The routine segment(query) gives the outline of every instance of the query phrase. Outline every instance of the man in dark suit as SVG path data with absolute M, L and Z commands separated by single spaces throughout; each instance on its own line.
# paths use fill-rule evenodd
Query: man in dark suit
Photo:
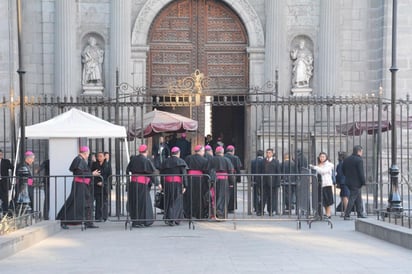
M 237 183 L 241 183 L 241 175 L 240 177 L 242 165 L 240 158 L 236 155 L 235 154 L 235 148 L 233 145 L 229 145 L 226 149 L 226 154 L 225 152 L 224 157 L 228 158 L 231 162 L 233 166 L 234 170 L 233 169 L 233 174 L 235 174 L 235 178 L 236 182 L 233 186 L 229 186 L 229 192 L 228 211 L 229 213 L 233 213 L 236 208 L 237 210 Z
M 165 143 L 164 138 L 163 136 L 159 136 L 158 143 L 154 143 L 152 147 L 152 156 L 154 160 L 154 164 L 157 169 L 160 169 L 161 165 L 165 159 L 166 160 L 170 155 L 170 151 L 169 146 Z
M 356 205 L 357 215 L 358 218 L 366 218 L 363 212 L 363 203 L 362 198 L 361 189 L 366 183 L 364 172 L 363 161 L 361 157 L 363 152 L 363 148 L 359 145 L 355 145 L 353 149 L 353 154 L 344 160 L 342 166 L 342 171 L 345 177 L 345 182 L 349 189 L 350 193 L 348 205 L 345 211 L 344 220 L 351 220 L 350 215 L 353 206 Z
M 0 198 L 2 202 L 2 206 L 3 212 L 7 212 L 8 210 L 8 206 L 9 202 L 8 193 L 11 187 L 10 180 L 9 175 L 10 177 L 9 171 L 14 169 L 9 159 L 3 159 L 4 154 L 2 150 L 0 150 Z
M 257 150 L 257 155 L 255 159 L 251 161 L 251 173 L 257 175 L 253 176 L 252 175 L 253 189 L 253 205 L 254 211 L 258 214 L 260 214 L 260 211 L 258 211 L 258 206 L 261 200 L 262 196 L 263 189 L 262 180 L 262 175 L 264 172 L 264 160 L 263 156 L 264 154 L 263 150 Z
M 258 208 L 257 215 L 259 216 L 264 215 L 264 209 L 266 204 L 269 217 L 278 212 L 278 193 L 280 185 L 280 177 L 275 175 L 280 174 L 280 164 L 278 160 L 274 156 L 274 149 L 270 148 L 266 150 L 266 158 L 264 161 L 264 174 L 269 174 L 263 177 L 263 190 L 261 202 L 259 203 Z

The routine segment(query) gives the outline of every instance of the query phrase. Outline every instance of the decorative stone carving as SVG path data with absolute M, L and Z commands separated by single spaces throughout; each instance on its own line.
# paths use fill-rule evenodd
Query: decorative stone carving
M 103 90 L 102 69 L 104 58 L 104 50 L 97 45 L 97 41 L 95 37 L 91 36 L 88 39 L 88 44 L 83 51 L 81 56 L 81 60 L 83 65 L 82 76 L 82 82 L 83 90 L 85 95 L 92 95 L 101 94 Z
M 313 60 L 314 60 L 312 52 L 306 45 L 306 39 L 301 37 L 296 44 L 296 41 L 290 53 L 290 56 L 293 62 L 292 67 L 292 93 L 295 95 L 303 95 L 312 92 L 310 85 L 310 81 L 313 75 Z
M 244 24 L 249 38 L 249 45 L 252 47 L 264 47 L 264 32 L 259 17 L 251 4 L 246 0 L 222 0 L 230 7 L 239 14 L 239 17 L 243 19 L 243 22 L 248 22 Z M 132 33 L 132 45 L 136 45 L 147 44 L 148 35 L 151 24 L 160 11 L 166 6 L 174 0 L 147 0 L 145 3 L 135 21 Z

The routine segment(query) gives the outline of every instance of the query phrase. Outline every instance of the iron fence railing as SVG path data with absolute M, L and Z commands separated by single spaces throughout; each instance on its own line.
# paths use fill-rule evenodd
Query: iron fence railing
M 366 176 L 368 184 L 365 194 L 369 213 L 386 208 L 390 187 L 389 169 L 391 165 L 391 105 L 389 100 L 375 96 L 329 97 L 280 97 L 270 89 L 252 89 L 248 94 L 221 93 L 217 96 L 210 95 L 212 100 L 202 100 L 202 108 L 205 104 L 214 107 L 242 107 L 245 112 L 245 130 L 243 138 L 247 141 L 242 149 L 244 154 L 243 168 L 247 174 L 250 170 L 250 163 L 259 149 L 274 148 L 277 158 L 282 162 L 283 155 L 288 154 L 296 161 L 296 151 L 300 150 L 309 163 L 314 163 L 319 152 L 323 151 L 327 152 L 331 161 L 337 165 L 338 151 L 351 152 L 354 145 L 361 144 L 364 148 L 364 160 Z M 25 100 L 25 120 L 27 125 L 43 122 L 74 107 L 78 108 L 110 122 L 116 122 L 128 128 L 137 123 L 141 123 L 142 114 L 154 108 L 163 106 L 176 108 L 192 106 L 194 101 L 183 95 L 178 98 L 167 96 L 154 95 L 139 93 L 125 93 L 115 98 L 97 97 L 57 98 L 49 97 L 29 98 Z M 402 176 L 401 189 L 411 180 L 409 172 L 410 168 L 412 115 L 410 111 L 411 102 L 408 97 L 396 101 L 397 145 L 398 165 Z M 3 98 L 0 104 L 0 121 L 2 128 L 0 139 L 0 147 L 7 158 L 16 159 L 16 147 L 19 125 L 19 113 L 18 100 Z M 112 159 L 125 159 L 124 151 L 115 151 L 115 139 L 100 139 L 86 140 L 93 151 L 107 151 L 112 155 Z M 48 140 L 36 140 L 26 139 L 27 148 L 34 151 L 36 155 L 34 170 L 48 157 Z M 125 168 L 125 161 L 112 161 L 117 175 L 122 175 Z M 138 138 L 129 143 L 129 151 L 135 151 L 140 144 L 149 140 Z M 410 199 L 407 191 L 402 193 L 405 212 L 409 211 Z M 221 117 L 212 117 L 212 121 Z

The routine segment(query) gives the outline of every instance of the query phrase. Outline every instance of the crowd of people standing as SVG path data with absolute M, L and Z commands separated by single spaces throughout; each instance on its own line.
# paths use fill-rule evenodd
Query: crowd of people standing
M 232 144 L 224 147 L 212 142 L 210 137 L 205 138 L 205 144 L 193 145 L 193 153 L 188 152 L 192 147 L 185 134 L 182 134 L 173 147 L 169 147 L 168 140 L 161 136 L 153 144 L 151 152 L 146 144 L 139 145 L 138 154 L 131 157 L 126 169 L 127 181 L 127 212 L 133 227 L 151 226 L 155 219 L 151 191 L 154 186 L 163 193 L 162 213 L 165 223 L 170 226 L 179 225 L 183 219 L 225 219 L 237 209 L 237 186 L 241 181 L 242 162 L 235 152 L 235 148 Z M 352 156 L 347 157 L 344 152 L 339 152 L 339 161 L 336 169 L 325 152 L 319 153 L 315 165 L 309 164 L 307 159 L 299 149 L 292 154 L 284 153 L 280 162 L 272 148 L 257 151 L 256 159 L 251 161 L 251 178 L 253 189 L 252 205 L 257 216 L 287 214 L 296 209 L 297 199 L 297 186 L 304 173 L 309 174 L 311 169 L 316 172 L 319 184 L 319 198 L 324 208 L 324 218 L 331 218 L 334 201 L 333 189 L 334 185 L 341 189 L 342 217 L 348 221 L 352 210 L 356 210 L 358 218 L 364 218 L 361 189 L 365 182 L 362 157 L 362 147 L 355 145 Z M 108 219 L 108 201 L 111 187 L 110 180 L 112 173 L 108 153 L 99 152 L 92 156 L 87 145 L 79 148 L 79 154 L 73 159 L 70 169 L 74 176 L 71 193 L 58 213 L 56 219 L 61 220 L 62 228 L 67 228 L 67 224 L 77 224 L 81 219 L 87 228 L 96 228 L 94 221 L 102 222 Z M 30 171 L 35 154 L 28 150 L 25 155 L 25 162 L 20 165 Z M 32 200 L 32 181 L 29 173 L 28 196 Z M 7 161 L 3 161 L 2 165 L 6 166 Z

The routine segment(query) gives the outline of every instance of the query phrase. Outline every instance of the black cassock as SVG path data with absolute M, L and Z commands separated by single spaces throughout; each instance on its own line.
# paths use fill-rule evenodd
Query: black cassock
M 92 173 L 86 160 L 79 155 L 72 160 L 69 170 L 73 173 L 74 177 L 71 192 L 65 203 L 58 213 L 56 218 L 57 220 L 66 221 L 65 223 L 75 224 L 85 220 L 90 221 L 92 220 L 92 208 L 93 198 L 91 194 L 92 181 L 93 177 Z
M 184 208 L 185 216 L 188 218 L 194 217 L 198 219 L 204 218 L 208 218 L 208 204 L 209 206 L 208 196 L 209 188 L 208 183 L 207 176 L 201 175 L 207 173 L 207 166 L 208 160 L 204 157 L 197 154 L 187 156 L 185 160 L 187 164 L 189 169 L 188 174 L 191 176 L 188 176 L 188 186 L 184 195 Z
M 215 156 L 210 160 L 209 160 L 207 169 L 212 180 L 215 182 L 213 188 L 215 195 L 213 203 L 216 210 L 216 217 L 221 218 L 227 218 L 227 209 L 229 198 L 229 186 L 233 186 L 235 183 L 235 179 L 233 176 L 233 166 L 231 162 L 228 158 L 221 156 Z
M 153 224 L 154 220 L 152 201 L 150 195 L 151 184 L 154 178 L 146 175 L 153 174 L 155 171 L 155 166 L 145 155 L 138 155 L 132 157 L 126 169 L 127 174 L 131 173 L 130 184 L 128 190 L 128 202 L 130 217 L 132 221 L 132 226 L 141 226 L 139 225 L 149 226 Z
M 187 164 L 183 159 L 173 156 L 168 158 L 162 163 L 160 171 L 161 174 L 166 175 L 162 179 L 162 183 L 165 195 L 164 199 L 164 218 L 169 225 L 179 224 L 181 219 L 183 219 L 183 201 L 182 186 L 187 187 Z M 179 175 L 185 175 L 183 176 L 177 176 Z
M 240 159 L 237 155 L 233 155 L 227 152 L 224 156 L 230 160 L 233 166 L 233 173 L 236 174 L 236 184 L 230 187 L 229 191 L 229 195 L 228 210 L 230 211 L 234 211 L 232 210 L 237 209 L 237 183 L 241 183 L 240 169 L 241 171 L 242 164 Z

